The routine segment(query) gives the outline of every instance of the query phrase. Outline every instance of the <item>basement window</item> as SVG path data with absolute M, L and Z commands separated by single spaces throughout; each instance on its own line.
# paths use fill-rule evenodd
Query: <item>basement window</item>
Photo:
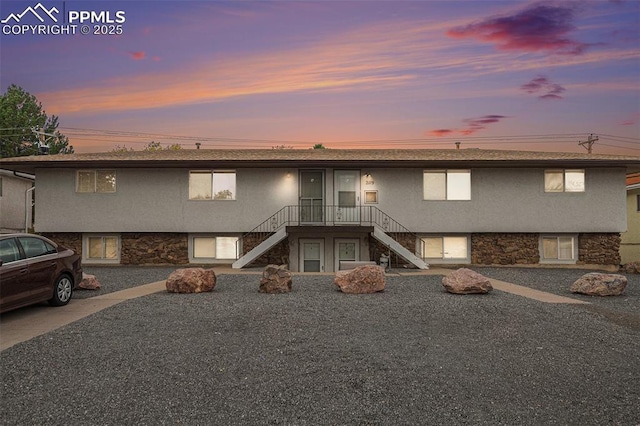
M 469 256 L 468 247 L 468 236 L 433 236 L 421 238 L 421 250 L 423 258 L 431 260 L 457 261 L 463 263 L 468 263 Z
M 120 238 L 116 235 L 86 235 L 83 239 L 83 256 L 85 262 L 92 263 L 120 263 Z
M 576 236 L 541 236 L 540 251 L 541 263 L 574 263 L 577 257 Z
M 227 236 L 192 236 L 190 245 L 191 251 L 191 260 L 194 262 L 201 262 L 211 260 L 235 260 L 238 258 L 239 246 L 239 238 Z

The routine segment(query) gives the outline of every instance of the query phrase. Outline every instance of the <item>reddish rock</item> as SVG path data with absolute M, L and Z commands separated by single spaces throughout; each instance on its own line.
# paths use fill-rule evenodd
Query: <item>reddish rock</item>
M 443 285 L 447 292 L 457 294 L 485 294 L 493 290 L 492 286 L 489 279 L 478 273 L 467 268 L 461 268 L 451 273 L 443 278 Z
M 84 273 L 82 275 L 82 280 L 79 284 L 79 288 L 91 290 L 97 290 L 101 288 L 101 286 L 95 275 L 92 275 Z
M 271 264 L 265 267 L 260 283 L 259 291 L 263 293 L 275 294 L 291 292 L 292 287 L 292 275 L 286 268 L 284 265 L 280 266 Z
M 626 264 L 622 266 L 621 271 L 622 272 L 629 274 L 636 274 L 640 273 L 640 262 L 636 261 L 637 262 L 631 262 Z
M 384 268 L 376 265 L 366 265 L 357 267 L 355 269 L 337 272 L 334 282 L 337 287 L 344 293 L 355 294 L 363 294 L 383 291 L 385 287 L 385 277 Z
M 627 284 L 627 279 L 625 276 L 617 274 L 595 273 L 589 273 L 584 275 L 573 283 L 570 288 L 570 292 L 596 296 L 616 296 L 623 293 Z
M 214 289 L 216 282 L 216 276 L 213 269 L 206 270 L 202 268 L 184 268 L 172 272 L 166 281 L 166 287 L 168 292 L 183 293 L 193 293 L 208 292 Z

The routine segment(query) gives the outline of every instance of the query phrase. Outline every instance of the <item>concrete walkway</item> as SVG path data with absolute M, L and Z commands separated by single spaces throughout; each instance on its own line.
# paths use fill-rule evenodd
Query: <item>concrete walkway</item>
M 86 299 L 74 299 L 66 306 L 54 308 L 41 304 L 16 310 L 2 315 L 0 325 L 0 352 L 19 343 L 49 332 L 124 301 L 166 290 L 165 280 L 139 286 Z M 581 304 L 590 304 L 588 302 L 561 296 L 498 280 L 490 279 L 492 285 L 494 289 L 546 303 Z M 391 271 L 390 275 L 438 275 L 445 276 L 453 271 L 440 268 L 434 268 L 429 270 L 408 272 L 396 271 Z M 258 271 L 238 271 L 224 268 L 216 269 L 216 275 L 231 274 L 239 274 L 253 275 L 262 274 Z M 321 275 L 334 275 L 334 273 L 325 273 Z
M 3 314 L 0 324 L 0 352 L 16 344 L 46 333 L 129 299 L 135 298 L 166 290 L 164 280 L 116 292 L 85 299 L 72 299 L 68 305 L 55 308 L 43 304 L 27 307 Z

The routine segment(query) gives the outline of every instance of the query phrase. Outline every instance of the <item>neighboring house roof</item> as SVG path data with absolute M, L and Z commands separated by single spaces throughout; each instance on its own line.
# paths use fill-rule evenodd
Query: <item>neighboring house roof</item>
M 626 180 L 627 190 L 631 190 L 640 189 L 640 173 L 635 173 L 627 175 Z
M 302 164 L 306 167 L 354 166 L 362 167 L 555 167 L 626 167 L 630 173 L 640 171 L 640 156 L 574 153 L 493 150 L 475 149 L 447 149 L 443 150 L 421 149 L 375 149 L 367 150 L 317 149 L 296 150 L 280 149 L 197 150 L 193 149 L 175 150 L 114 152 L 100 153 L 43 155 L 0 159 L 1 168 L 31 173 L 37 168 L 90 168 L 109 167 L 128 168 L 161 167 L 289 167 Z
M 0 169 L 0 176 L 6 176 L 21 179 L 33 181 L 35 180 L 35 175 L 31 174 L 23 173 L 15 171 L 9 170 Z

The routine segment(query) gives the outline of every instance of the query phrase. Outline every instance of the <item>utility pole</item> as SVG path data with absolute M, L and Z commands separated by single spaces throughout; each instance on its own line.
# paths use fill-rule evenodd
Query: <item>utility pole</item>
M 49 154 L 49 149 L 48 140 L 54 138 L 59 141 L 58 135 L 49 133 L 46 133 L 37 127 L 33 127 L 32 132 L 39 138 L 38 145 L 38 149 L 40 154 Z
M 599 140 L 598 136 L 593 137 L 593 134 L 590 134 L 587 140 L 588 141 L 582 141 L 578 142 L 578 145 L 583 146 L 588 152 L 590 155 L 592 152 L 592 146 L 593 146 L 595 142 Z

